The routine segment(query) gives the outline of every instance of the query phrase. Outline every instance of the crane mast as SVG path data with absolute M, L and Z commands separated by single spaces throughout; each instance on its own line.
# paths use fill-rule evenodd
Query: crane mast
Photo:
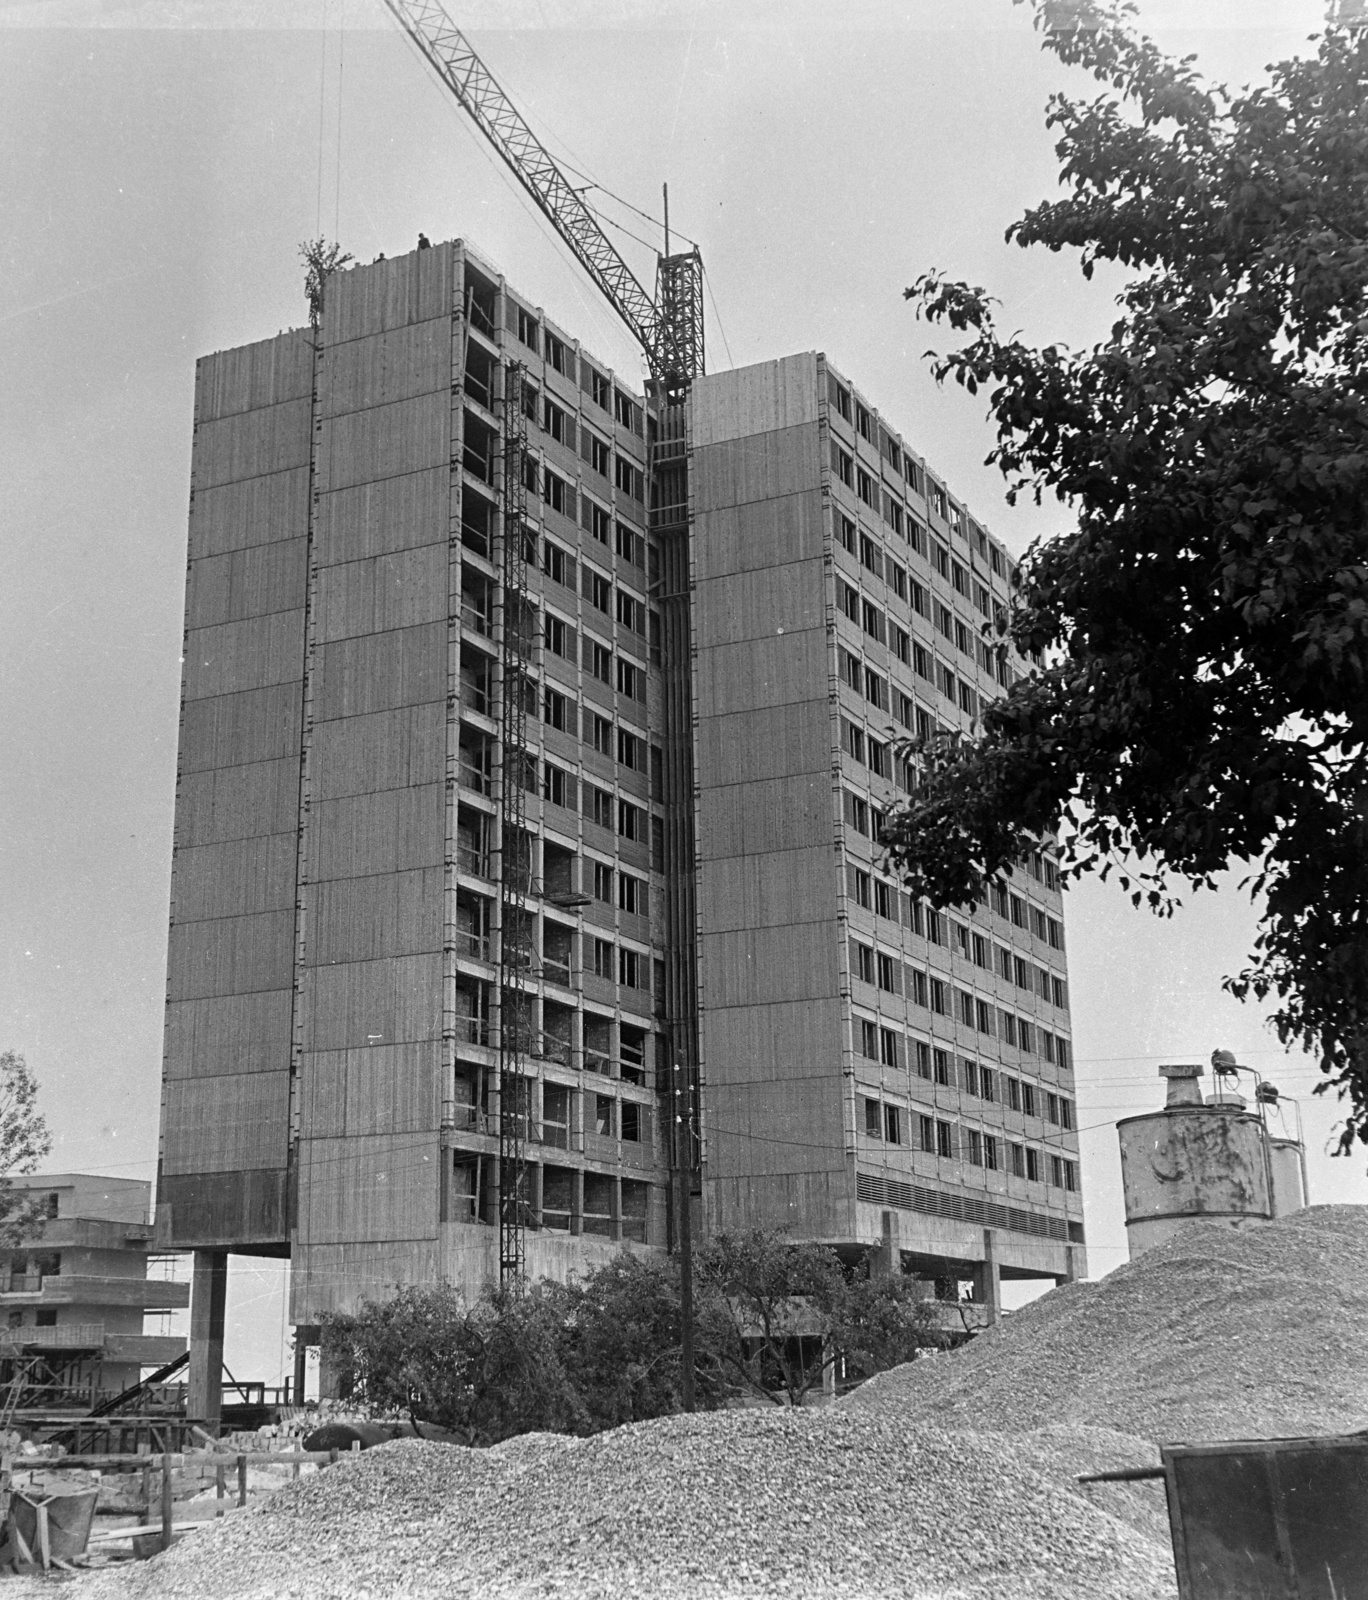
M 470 115 L 642 346 L 653 381 L 669 394 L 680 393 L 705 370 L 701 258 L 697 250 L 657 257 L 657 294 L 653 299 L 617 250 L 582 197 L 522 117 L 438 0 L 383 0 L 386 6 L 462 107 Z
M 661 560 L 658 602 L 662 619 L 665 918 L 665 1026 L 673 1075 L 674 1247 L 688 1258 L 691 1197 L 700 1151 L 696 1138 L 698 1096 L 693 821 L 687 407 L 690 386 L 705 370 L 702 260 L 698 250 L 670 252 L 668 197 L 665 193 L 664 253 L 657 256 L 655 297 L 650 295 L 604 232 L 598 220 L 437 0 L 383 0 L 386 6 L 437 75 L 479 127 L 646 353 L 655 418 L 648 450 L 651 528 Z M 499 1024 L 499 1259 L 501 1280 L 517 1285 L 524 1269 L 524 1233 L 532 1217 L 526 1144 L 533 1124 L 526 1056 L 536 1040 L 528 1009 L 534 964 L 527 897 L 535 892 L 523 808 L 528 756 L 524 723 L 533 643 L 527 634 L 525 497 L 526 429 L 522 367 L 514 362 L 507 367 L 502 405 L 503 492 L 499 597 L 501 644 Z

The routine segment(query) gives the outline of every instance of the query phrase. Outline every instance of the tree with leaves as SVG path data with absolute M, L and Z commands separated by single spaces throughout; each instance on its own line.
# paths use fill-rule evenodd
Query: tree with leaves
M 0 1244 L 11 1247 L 20 1245 L 40 1234 L 46 1215 L 44 1200 L 13 1184 L 11 1177 L 32 1175 L 52 1149 L 52 1140 L 37 1102 L 38 1084 L 23 1055 L 10 1049 L 0 1054 Z
M 1064 197 L 1039 204 L 1007 231 L 1019 245 L 1075 251 L 1085 279 L 1101 261 L 1129 272 L 1109 335 L 1090 350 L 1034 345 L 1000 333 L 986 292 L 931 272 L 906 291 L 922 316 L 967 336 L 961 348 L 935 357 L 936 376 L 987 394 L 1009 498 L 1054 495 L 1071 514 L 1072 531 L 1034 545 L 1022 563 L 1006 631 L 1021 652 L 1044 661 L 983 712 L 980 734 L 919 749 L 924 783 L 890 820 L 889 851 L 913 890 L 943 904 L 968 904 L 1057 828 L 1065 877 L 1116 870 L 1135 903 L 1170 912 L 1175 881 L 1208 888 L 1227 865 L 1244 862 L 1260 920 L 1248 968 L 1225 981 L 1235 996 L 1274 997 L 1278 1037 L 1318 1053 L 1326 1081 L 1350 1103 L 1341 1149 L 1368 1138 L 1368 287 L 1368 28 L 1330 26 L 1308 56 L 1271 65 L 1266 84 L 1236 92 L 1201 80 L 1191 59 L 1170 60 L 1133 27 L 1133 7 L 1104 0 L 1032 0 L 1044 48 L 1107 86 L 1098 98 L 1051 97 Z
M 700 1254 L 695 1271 L 702 1303 L 710 1308 L 709 1342 L 733 1390 L 798 1407 L 832 1369 L 841 1368 L 847 1379 L 859 1379 L 914 1358 L 920 1349 L 941 1342 L 933 1310 L 918 1294 L 913 1280 L 894 1274 L 870 1276 L 866 1259 L 848 1271 L 834 1251 L 816 1244 L 795 1244 L 776 1232 L 756 1230 L 718 1236 Z

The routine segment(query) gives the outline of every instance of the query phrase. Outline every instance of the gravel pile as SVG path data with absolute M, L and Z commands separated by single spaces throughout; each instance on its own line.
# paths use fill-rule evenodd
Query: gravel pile
M 1013 1431 L 1063 1423 L 1109 1427 L 1150 1440 L 1171 1442 L 1351 1432 L 1368 1426 L 1368 1206 L 1312 1207 L 1267 1225 L 1237 1230 L 1221 1224 L 1197 1224 L 1097 1282 L 1065 1286 L 1027 1307 L 960 1351 L 892 1370 L 855 1391 L 842 1405 L 947 1427 Z
M 484 1452 L 408 1441 L 385 1445 L 289 1488 L 258 1509 L 193 1537 L 150 1563 L 81 1582 L 82 1600 L 227 1597 L 533 1596 L 706 1600 L 726 1596 L 789 1596 L 796 1600 L 1062 1600 L 1173 1600 L 1172 1562 L 1167 1546 L 1052 1475 L 1145 1456 L 1144 1447 L 1097 1430 L 1051 1430 L 1033 1459 L 1030 1438 L 1004 1440 L 905 1424 L 871 1412 L 748 1410 L 645 1423 L 581 1441 L 540 1436 Z

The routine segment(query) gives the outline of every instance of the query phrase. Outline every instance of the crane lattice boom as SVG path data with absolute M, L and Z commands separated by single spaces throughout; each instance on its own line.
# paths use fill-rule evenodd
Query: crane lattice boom
M 658 305 L 627 265 L 585 202 L 511 102 L 438 0 L 383 0 L 388 8 L 459 102 L 473 118 L 641 344 L 653 378 L 672 388 L 687 383 L 702 370 L 701 299 L 694 293 L 669 292 Z M 662 283 L 672 287 L 682 280 L 702 279 L 697 251 L 659 258 Z M 680 322 L 672 308 L 681 298 L 690 303 L 688 315 Z

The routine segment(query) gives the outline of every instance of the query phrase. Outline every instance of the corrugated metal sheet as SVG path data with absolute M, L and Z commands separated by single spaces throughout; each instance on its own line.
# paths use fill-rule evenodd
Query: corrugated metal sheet
M 173 1080 L 166 1084 L 162 1164 L 165 1173 L 186 1173 L 257 1168 L 284 1164 L 289 1135 L 288 1074 L 250 1072 L 221 1077 Z
M 435 623 L 388 633 L 338 641 L 317 650 L 313 714 L 320 720 L 366 714 L 390 708 L 447 698 L 447 624 Z
M 341 638 L 410 627 L 445 619 L 449 610 L 447 590 L 449 547 L 444 535 L 442 542 L 340 565 L 324 565 L 318 574 L 316 639 L 320 645 Z
M 181 846 L 175 855 L 173 896 L 175 918 L 178 924 L 220 917 L 234 917 L 293 907 L 295 899 L 296 836 L 292 833 L 251 837 L 193 847 Z
M 175 1002 L 166 1007 L 165 1076 L 171 1078 L 279 1071 L 285 1074 L 289 1069 L 292 990 L 288 989 Z
M 302 673 L 303 643 L 303 609 L 296 609 L 194 630 L 187 636 L 183 682 L 186 701 L 213 697 L 300 680 Z
M 439 867 L 318 883 L 311 889 L 306 962 L 315 966 L 442 950 L 444 869 Z
M 305 330 L 293 330 L 274 338 L 209 355 L 198 361 L 196 379 L 196 411 L 202 422 L 311 395 L 313 347 Z
M 176 799 L 176 833 L 178 845 L 190 846 L 265 834 L 293 833 L 297 821 L 299 762 L 292 756 L 277 760 L 183 774 Z
M 430 1133 L 437 1127 L 440 1109 L 441 1044 L 436 1041 L 344 1051 L 316 1052 L 307 1056 L 303 1077 L 302 1132 L 304 1139 L 369 1136 L 390 1133 Z
M 315 532 L 318 550 L 331 562 L 351 561 L 448 538 L 451 495 L 449 466 L 444 462 L 437 467 L 329 493 L 319 503 Z
M 346 878 L 442 865 L 445 815 L 444 789 L 438 784 L 350 796 L 321 803 L 316 809 L 312 838 L 311 881 Z
M 196 492 L 221 484 L 273 474 L 308 463 L 310 444 L 310 400 L 308 396 L 276 406 L 198 424 L 195 435 L 192 481 Z
M 441 955 L 433 954 L 306 969 L 304 977 L 305 1029 L 311 1051 L 359 1048 L 378 1043 L 387 1044 L 440 1039 L 441 1029 Z
M 323 424 L 318 467 L 318 489 L 324 493 L 442 465 L 451 459 L 450 395 L 436 394 L 376 407 L 328 421 Z
M 171 925 L 168 952 L 168 1001 L 286 988 L 292 984 L 294 913 L 279 911 L 216 921 Z
M 297 763 L 302 709 L 299 679 L 268 687 L 186 703 L 183 714 L 178 762 L 183 777 L 187 774 L 251 763 L 289 759 Z
M 320 412 L 325 419 L 438 391 L 450 394 L 451 324 L 449 315 L 437 319 L 410 324 L 373 336 L 324 347 L 320 391 Z
M 249 617 L 302 608 L 305 600 L 306 566 L 306 540 L 302 536 L 192 560 L 188 576 L 185 627 L 198 629 Z
M 190 514 L 189 549 L 192 557 L 203 557 L 305 535 L 307 527 L 308 499 L 308 470 L 305 464 L 266 476 L 196 490 Z
M 346 795 L 435 784 L 444 782 L 446 707 L 440 700 L 371 714 L 326 720 L 315 727 L 313 747 L 312 792 L 315 803 Z

